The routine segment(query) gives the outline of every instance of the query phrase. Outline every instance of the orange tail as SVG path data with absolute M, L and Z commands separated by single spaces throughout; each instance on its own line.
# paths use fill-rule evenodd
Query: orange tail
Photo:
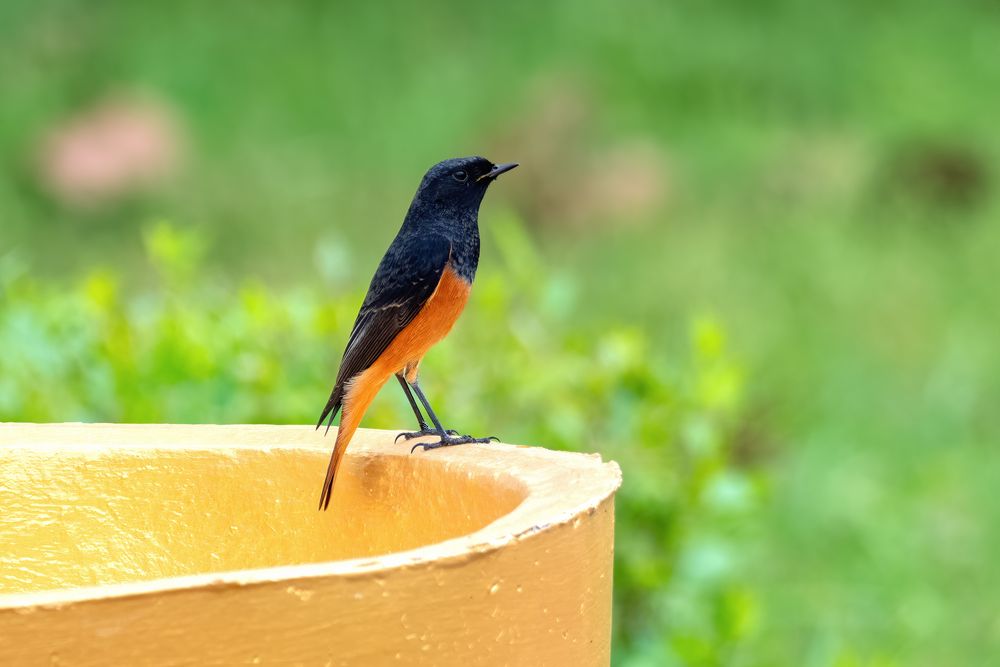
M 391 373 L 382 377 L 373 367 L 350 380 L 345 395 L 341 417 L 332 454 L 328 467 L 318 508 L 326 511 L 331 500 L 334 482 L 346 449 L 372 400 L 391 375 Z

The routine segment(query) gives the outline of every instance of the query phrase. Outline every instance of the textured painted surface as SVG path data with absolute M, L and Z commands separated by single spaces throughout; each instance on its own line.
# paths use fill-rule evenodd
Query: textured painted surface
M 306 427 L 0 425 L 0 664 L 237 664 L 606 665 L 609 659 L 614 492 L 620 481 L 618 468 L 595 457 L 504 445 L 461 447 L 412 455 L 387 432 L 358 431 L 328 513 L 315 511 L 313 494 L 325 468 L 328 442 Z

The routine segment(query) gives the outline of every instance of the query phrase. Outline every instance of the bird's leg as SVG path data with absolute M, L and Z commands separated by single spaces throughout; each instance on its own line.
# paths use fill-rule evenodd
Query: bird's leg
M 410 406 L 416 417 L 420 431 L 426 431 L 433 434 L 424 418 L 402 373 L 396 373 L 396 377 L 405 394 Z
M 432 428 L 428 425 L 415 400 L 403 373 L 395 374 L 401 386 L 418 421 L 419 431 L 413 432 L 403 432 L 397 435 L 396 442 L 401 438 L 408 440 L 418 437 L 441 434 L 440 423 L 436 424 L 437 428 Z M 445 434 L 457 435 L 456 431 L 445 431 Z M 436 417 L 433 418 L 436 423 Z
M 413 390 L 416 394 L 436 428 L 438 433 L 443 434 L 447 433 L 431 407 L 426 397 L 423 393 L 418 382 L 415 378 L 411 385 Z
M 415 379 L 410 385 L 425 409 L 432 422 L 438 430 L 432 434 L 441 436 L 438 442 L 418 443 L 411 448 L 411 453 L 421 446 L 425 450 L 449 446 L 474 443 L 487 443 L 493 440 L 500 441 L 494 436 L 479 439 L 469 435 L 458 435 L 458 431 L 447 430 L 443 427 L 420 388 L 418 383 Z

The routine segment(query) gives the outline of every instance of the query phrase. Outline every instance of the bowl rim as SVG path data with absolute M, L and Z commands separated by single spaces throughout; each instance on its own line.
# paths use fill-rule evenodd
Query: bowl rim
M 614 461 L 603 461 L 600 455 L 548 450 L 541 447 L 492 443 L 465 447 L 456 447 L 416 453 L 412 456 L 434 456 L 443 466 L 463 468 L 467 473 L 490 479 L 513 478 L 527 490 L 524 499 L 512 510 L 472 533 L 398 552 L 340 560 L 195 574 L 103 585 L 18 593 L 0 594 L 0 611 L 58 607 L 85 601 L 152 595 L 196 588 L 219 589 L 332 577 L 363 578 L 386 575 L 390 571 L 436 564 L 452 566 L 481 558 L 510 544 L 573 522 L 581 515 L 593 512 L 619 489 L 622 479 L 619 466 Z M 122 450 L 176 450 L 211 451 L 240 449 L 275 450 L 329 451 L 333 438 L 325 438 L 311 426 L 285 425 L 213 425 L 70 423 L 46 424 L 0 422 L 0 450 L 29 449 L 52 449 L 94 452 L 96 447 Z M 348 457 L 410 457 L 409 448 L 393 443 L 397 430 L 358 429 L 347 452 Z

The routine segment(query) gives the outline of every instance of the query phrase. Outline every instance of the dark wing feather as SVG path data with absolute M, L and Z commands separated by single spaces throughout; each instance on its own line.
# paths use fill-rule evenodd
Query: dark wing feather
M 317 427 L 329 416 L 330 424 L 341 406 L 346 382 L 371 366 L 405 327 L 413 320 L 436 289 L 450 256 L 452 243 L 439 234 L 405 235 L 401 233 L 394 241 L 379 264 L 350 335 L 330 398 L 321 415 Z

